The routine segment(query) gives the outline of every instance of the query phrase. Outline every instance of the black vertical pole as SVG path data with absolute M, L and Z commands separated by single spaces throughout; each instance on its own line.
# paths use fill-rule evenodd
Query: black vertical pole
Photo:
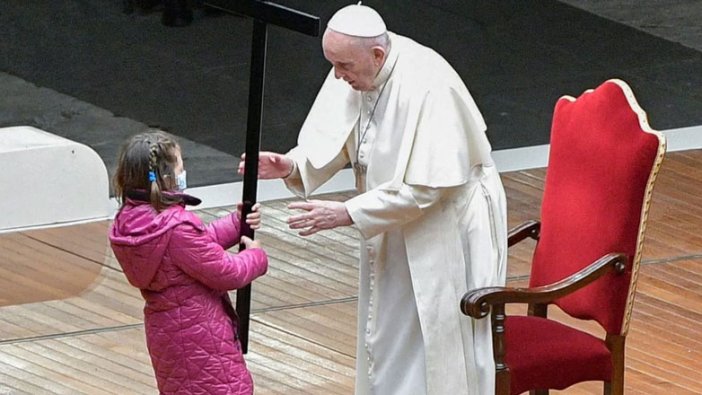
M 245 170 L 242 196 L 243 204 L 241 223 L 241 234 L 253 238 L 254 232 L 246 223 L 245 218 L 255 203 L 257 198 L 258 165 L 263 111 L 263 100 L 267 41 L 267 23 L 254 18 L 250 75 L 246 147 Z M 251 284 L 237 291 L 236 309 L 239 320 L 238 334 L 242 347 L 243 353 L 247 353 L 248 347 L 249 321 L 251 292 Z M 246 249 L 242 242 L 240 246 L 240 251 Z

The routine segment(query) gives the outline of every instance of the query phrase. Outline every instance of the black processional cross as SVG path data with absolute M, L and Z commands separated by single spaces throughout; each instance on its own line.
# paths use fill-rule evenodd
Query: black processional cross
M 260 137 L 262 122 L 264 85 L 267 39 L 267 25 L 271 24 L 279 26 L 311 36 L 319 36 L 320 25 L 318 17 L 314 16 L 267 1 L 257 0 L 209 0 L 204 4 L 231 13 L 241 14 L 254 18 L 253 24 L 247 128 L 245 154 L 246 152 L 244 182 L 242 195 L 243 205 L 241 224 L 241 234 L 253 238 L 254 233 L 244 220 L 256 201 L 258 165 L 260 146 Z M 241 289 L 237 290 L 236 309 L 239 321 L 239 337 L 244 354 L 248 349 L 248 344 L 251 286 L 249 285 Z M 244 248 L 242 243 L 240 250 Z

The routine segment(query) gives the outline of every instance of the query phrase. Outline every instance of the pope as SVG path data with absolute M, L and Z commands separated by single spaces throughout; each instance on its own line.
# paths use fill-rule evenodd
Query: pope
M 359 194 L 345 202 L 310 200 L 291 203 L 288 208 L 301 210 L 288 219 L 289 227 L 304 236 L 341 226 L 355 226 L 361 238 L 356 363 L 356 394 L 494 394 L 494 368 L 489 320 L 474 321 L 460 313 L 459 300 L 468 289 L 504 284 L 506 272 L 506 201 L 500 177 L 492 159 L 484 119 L 459 75 L 439 53 L 410 39 L 388 31 L 382 18 L 374 9 L 358 4 L 339 9 L 329 21 L 322 40 L 323 54 L 332 67 L 299 133 L 298 145 L 286 154 L 260 152 L 259 179 L 282 178 L 291 191 L 305 199 L 337 172 L 351 164 Z M 244 161 L 240 162 L 239 173 L 244 173 Z

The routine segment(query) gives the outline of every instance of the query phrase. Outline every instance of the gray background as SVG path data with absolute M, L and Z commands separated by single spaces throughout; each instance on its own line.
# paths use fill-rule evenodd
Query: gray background
M 31 125 L 88 145 L 95 149 L 112 172 L 117 150 L 124 139 L 150 125 L 162 127 L 181 137 L 191 187 L 240 180 L 234 171 L 239 153 L 243 152 L 247 109 L 251 24 L 250 19 L 232 15 L 208 16 L 199 8 L 191 25 L 180 29 L 160 25 L 160 9 L 124 14 L 119 1 L 99 0 L 0 0 L 0 122 L 0 126 Z M 576 96 L 610 78 L 622 78 L 632 86 L 654 129 L 668 129 L 702 124 L 702 1 L 569 1 L 368 0 L 385 18 L 389 29 L 432 47 L 449 60 L 463 78 L 486 118 L 488 134 L 495 150 L 547 143 L 553 106 L 558 97 L 565 94 Z M 297 132 L 329 67 L 321 54 L 320 39 L 270 26 L 262 149 L 284 151 L 294 146 Z M 348 4 L 349 0 L 278 0 L 282 4 L 319 16 L 323 26 L 336 9 Z

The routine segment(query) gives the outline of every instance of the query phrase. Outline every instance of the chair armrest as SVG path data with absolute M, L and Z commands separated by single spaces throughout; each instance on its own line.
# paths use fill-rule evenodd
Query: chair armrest
M 588 266 L 570 276 L 550 285 L 530 288 L 490 287 L 475 289 L 466 293 L 461 300 L 461 312 L 476 319 L 485 317 L 490 311 L 492 305 L 503 305 L 509 303 L 518 303 L 541 304 L 548 303 L 578 290 L 591 283 L 611 271 L 618 273 L 623 273 L 626 266 L 627 259 L 626 255 L 619 253 L 610 253 L 602 257 Z
M 511 229 L 508 234 L 508 246 L 510 247 L 520 242 L 529 237 L 535 240 L 539 240 L 540 230 L 540 221 L 530 220 L 521 224 L 516 227 Z

